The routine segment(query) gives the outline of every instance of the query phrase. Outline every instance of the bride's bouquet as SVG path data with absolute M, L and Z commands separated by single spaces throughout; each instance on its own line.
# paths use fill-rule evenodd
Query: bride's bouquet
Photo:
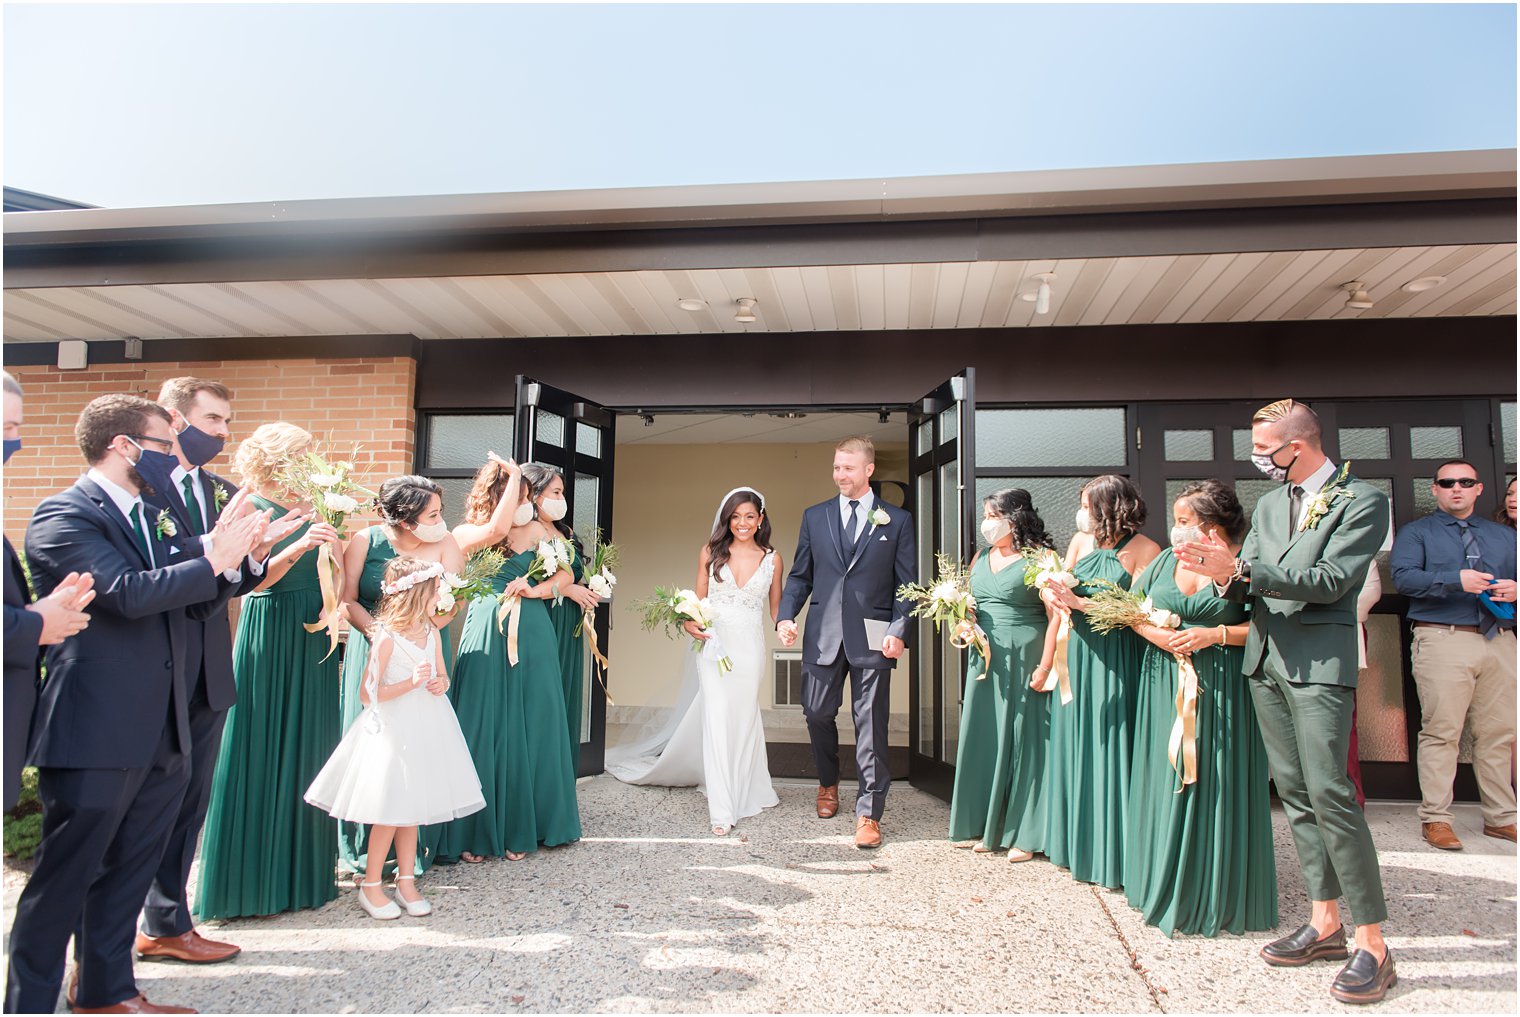
M 301 501 L 310 503 L 315 514 L 343 536 L 347 517 L 375 498 L 375 494 L 352 479 L 359 450 L 356 445 L 351 452 L 351 460 L 331 460 L 313 447 L 300 454 L 286 458 L 276 466 L 274 481 Z M 319 549 L 317 565 L 322 602 L 321 616 L 314 622 L 302 624 L 308 633 L 327 630 L 330 645 L 324 660 L 337 649 L 342 618 L 342 559 L 333 557 L 330 546 L 324 543 Z
M 469 556 L 460 574 L 445 572 L 439 585 L 439 594 L 434 611 L 438 615 L 448 614 L 460 601 L 467 604 L 472 600 L 493 595 L 493 582 L 506 563 L 506 557 L 500 550 L 488 547 L 476 551 Z
M 567 567 L 572 559 L 572 552 L 567 542 L 562 539 L 540 541 L 533 559 L 523 578 L 540 582 L 549 579 L 563 567 Z M 519 661 L 517 645 L 521 606 L 521 597 L 504 593 L 497 598 L 501 606 L 497 614 L 498 630 L 504 632 L 507 637 L 508 661 L 514 667 Z
M 959 650 L 975 646 L 982 658 L 982 671 L 974 676 L 978 680 L 985 678 L 987 665 L 990 660 L 990 646 L 985 632 L 974 620 L 976 601 L 970 590 L 970 574 L 955 557 L 942 553 L 936 555 L 937 577 L 930 585 L 904 584 L 897 589 L 896 598 L 913 602 L 911 616 L 931 619 L 938 631 L 948 624 L 951 628 L 950 642 Z
M 710 638 L 695 641 L 693 648 L 715 662 L 720 674 L 733 670 L 732 661 L 722 650 L 716 633 L 712 632 L 713 608 L 706 598 L 698 598 L 693 590 L 656 586 L 652 597 L 633 602 L 633 608 L 641 613 L 641 626 L 648 632 L 662 627 L 673 638 L 684 631 L 683 624 L 687 621 L 694 621 Z

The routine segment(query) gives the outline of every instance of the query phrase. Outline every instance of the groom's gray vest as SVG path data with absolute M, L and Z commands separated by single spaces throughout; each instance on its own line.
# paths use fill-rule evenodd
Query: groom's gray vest
M 842 649 L 851 665 L 863 668 L 891 669 L 896 662 L 868 647 L 864 619 L 889 622 L 888 633 L 907 642 L 909 603 L 894 598 L 898 585 L 915 581 L 917 565 L 911 516 L 903 509 L 876 503 L 890 517 L 885 525 L 873 526 L 867 521 L 852 547 L 845 533 L 837 497 L 806 509 L 800 529 L 795 559 L 781 599 L 777 620 L 794 620 L 805 604 L 809 607 L 803 638 L 804 663 L 834 663 Z

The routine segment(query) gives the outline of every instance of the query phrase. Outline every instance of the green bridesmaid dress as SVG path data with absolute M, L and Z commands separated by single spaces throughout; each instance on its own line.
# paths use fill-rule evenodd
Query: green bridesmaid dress
M 994 574 L 988 553 L 984 552 L 973 566 L 971 582 L 979 622 L 987 633 L 992 659 L 985 678 L 966 680 L 949 826 L 950 840 L 978 839 L 989 847 L 1044 852 L 1046 820 L 1043 790 L 1051 696 L 1031 689 L 1028 683 L 1042 656 L 1048 619 L 1037 589 L 1025 586 L 1023 560 L 1014 559 Z M 975 670 L 982 665 L 975 647 L 970 652 Z
M 1051 708 L 1046 778 L 1047 855 L 1054 864 L 1069 869 L 1075 879 L 1117 889 L 1122 884 L 1135 694 L 1143 641 L 1129 629 L 1105 634 L 1094 632 L 1081 611 L 1073 611 L 1067 661 L 1072 701 L 1062 705 L 1057 697 Z M 1116 554 L 1129 542 L 1127 538 L 1111 549 L 1096 549 L 1078 561 L 1072 570 L 1079 581 L 1078 596 L 1091 595 L 1096 580 L 1108 580 L 1128 589 L 1131 578 Z
M 584 631 L 577 632 L 584 618 L 582 607 L 566 597 L 557 604 L 549 601 L 549 612 L 559 649 L 563 695 L 567 717 L 567 727 L 572 770 L 578 772 L 585 669 Z M 568 541 L 573 552 L 572 572 L 576 583 L 581 583 L 585 576 L 585 559 L 573 541 Z
M 1248 687 L 1242 674 L 1243 646 L 1210 646 L 1191 655 L 1199 680 L 1196 733 L 1197 782 L 1184 787 L 1168 759 L 1169 740 L 1175 718 L 1179 668 L 1175 656 L 1147 642 L 1143 653 L 1137 702 L 1124 883 L 1129 902 L 1170 937 L 1178 931 L 1209 936 L 1275 928 L 1278 918 L 1278 900 L 1268 788 L 1268 763 Z M 1167 549 L 1135 581 L 1157 607 L 1177 613 L 1185 628 L 1240 624 L 1247 619 L 1246 606 L 1219 598 L 1210 583 L 1189 597 L 1175 583 L 1175 554 Z
M 482 786 L 486 808 L 445 825 L 436 855 L 441 863 L 457 860 L 464 851 L 483 857 L 526 852 L 576 841 L 581 835 L 575 772 L 571 766 L 558 644 L 545 599 L 522 599 L 516 667 L 508 664 L 506 638 L 497 626 L 498 601 L 480 598 L 469 605 L 450 694 Z M 512 580 L 525 574 L 537 550 L 533 548 L 511 556 L 493 584 L 499 593 Z
M 325 657 L 329 646 L 327 632 L 307 633 L 302 625 L 320 617 L 322 602 L 317 570 L 318 550 L 305 553 L 272 588 L 244 597 L 232 659 L 239 697 L 229 712 L 218 758 L 202 844 L 196 913 L 202 919 L 255 916 L 323 905 L 335 898 L 336 820 L 304 802 L 303 794 L 340 740 L 338 654 Z M 287 511 L 255 495 L 255 509 L 273 509 L 275 519 Z M 305 533 L 305 525 L 275 547 L 276 554 Z

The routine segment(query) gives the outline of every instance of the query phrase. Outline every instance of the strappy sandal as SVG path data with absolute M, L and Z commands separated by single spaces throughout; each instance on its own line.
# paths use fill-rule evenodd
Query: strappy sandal
M 720 824 L 712 826 L 712 833 L 717 837 L 726 837 L 733 827 L 725 826 Z
M 527 852 L 519 853 L 508 850 L 504 852 L 504 856 L 509 860 L 514 862 L 523 860 L 527 856 Z
M 469 864 L 479 864 L 485 861 L 485 857 L 469 852 L 461 852 L 460 856 L 461 860 Z

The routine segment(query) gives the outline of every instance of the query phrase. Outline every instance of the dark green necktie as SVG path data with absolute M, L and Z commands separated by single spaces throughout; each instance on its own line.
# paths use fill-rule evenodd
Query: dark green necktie
M 184 493 L 184 501 L 190 518 L 192 529 L 195 535 L 203 535 L 206 530 L 200 504 L 194 493 L 194 478 L 189 473 L 182 478 L 182 486 Z
M 136 502 L 133 507 L 131 514 L 132 526 L 146 559 L 151 567 L 153 563 L 153 558 L 150 544 L 147 538 L 142 513 L 142 502 Z

